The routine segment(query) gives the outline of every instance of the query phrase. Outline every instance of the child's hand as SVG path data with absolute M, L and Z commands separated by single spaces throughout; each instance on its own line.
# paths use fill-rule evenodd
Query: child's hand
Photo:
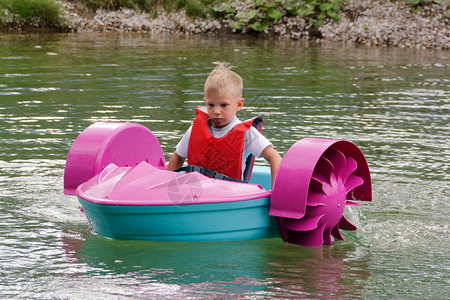
M 185 159 L 177 154 L 177 152 L 175 151 L 169 161 L 167 168 L 168 171 L 172 171 L 177 169 L 183 166 Z
M 275 149 L 270 145 L 269 145 L 262 151 L 261 156 L 270 164 L 271 170 L 272 186 L 277 171 L 280 163 L 282 159 L 281 157 Z

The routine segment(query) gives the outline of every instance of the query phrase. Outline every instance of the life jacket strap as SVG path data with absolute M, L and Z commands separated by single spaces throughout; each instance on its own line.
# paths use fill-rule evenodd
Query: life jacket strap
M 203 175 L 210 177 L 210 178 L 222 180 L 236 182 L 248 183 L 248 181 L 235 179 L 207 168 L 202 167 L 194 165 L 187 165 L 174 170 L 174 172 L 184 172 L 182 171 L 189 172 L 197 172 Z

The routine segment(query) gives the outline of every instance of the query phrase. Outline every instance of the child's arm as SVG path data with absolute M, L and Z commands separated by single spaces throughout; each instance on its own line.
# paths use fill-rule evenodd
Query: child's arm
M 167 168 L 168 171 L 172 171 L 182 167 L 183 164 L 185 160 L 186 159 L 178 155 L 176 151 L 175 151 L 169 161 Z
M 273 147 L 274 146 L 269 145 L 262 151 L 261 155 L 270 165 L 271 170 L 272 186 L 277 171 L 282 158 L 281 157 L 278 153 Z

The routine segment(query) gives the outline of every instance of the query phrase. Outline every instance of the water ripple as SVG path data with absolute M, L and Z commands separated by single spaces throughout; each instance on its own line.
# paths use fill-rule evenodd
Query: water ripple
M 78 35 L 44 37 L 8 35 L 0 52 L 2 60 L 0 121 L 0 263 L 2 267 L 1 296 L 8 298 L 76 298 L 97 296 L 110 299 L 127 297 L 150 298 L 318 298 L 369 299 L 410 297 L 444 299 L 447 295 L 448 254 L 449 174 L 450 147 L 448 143 L 450 98 L 448 53 L 394 48 L 385 49 L 306 47 L 294 42 L 251 40 L 230 40 L 190 38 L 92 35 Z M 167 159 L 194 118 L 196 106 L 202 105 L 204 81 L 214 62 L 220 59 L 232 62 L 244 80 L 245 105 L 238 117 L 245 119 L 260 115 L 264 118 L 263 132 L 282 155 L 300 138 L 315 137 L 351 140 L 360 147 L 368 160 L 373 182 L 373 202 L 346 211 L 346 216 L 359 227 L 357 232 L 344 232 L 347 242 L 312 249 L 283 243 L 280 238 L 234 243 L 160 243 L 110 240 L 93 234 L 76 198 L 63 195 L 64 163 L 71 145 L 81 131 L 96 121 L 138 122 L 146 126 L 158 137 Z M 267 164 L 261 158 L 256 164 Z

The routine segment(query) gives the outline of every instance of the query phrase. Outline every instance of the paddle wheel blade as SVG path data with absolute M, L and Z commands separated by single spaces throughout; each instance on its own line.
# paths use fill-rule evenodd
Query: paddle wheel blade
M 363 184 L 364 182 L 364 180 L 360 177 L 356 175 L 350 175 L 345 182 L 344 187 L 345 187 L 345 191 L 346 195 L 348 193 L 355 188 Z
M 322 193 L 324 192 L 323 187 L 323 183 L 317 178 L 312 177 L 310 181 L 309 187 L 309 191 L 313 190 L 318 192 Z
M 322 246 L 324 243 L 323 236 L 324 230 L 324 226 L 323 226 L 311 231 L 290 231 L 289 238 L 288 242 L 304 246 Z
M 323 153 L 323 157 L 325 157 L 332 163 L 333 167 L 333 172 L 337 178 L 338 175 L 339 177 L 340 172 L 345 165 L 346 161 L 345 155 L 340 151 L 336 149 L 332 148 L 328 148 L 324 154 Z
M 297 231 L 310 231 L 315 229 L 319 226 L 318 225 L 319 220 L 324 216 L 320 215 L 315 217 L 309 218 L 304 218 L 299 220 L 295 219 L 288 219 L 286 218 L 282 219 L 281 224 L 285 229 Z
M 343 216 L 340 221 L 339 224 L 339 228 L 345 230 L 351 231 L 355 231 L 357 228 L 356 226 L 351 223 Z
M 328 228 L 324 230 L 323 237 L 323 244 L 327 245 L 331 245 L 332 243 L 331 232 L 331 228 Z
M 345 241 L 345 240 L 341 234 L 338 226 L 336 226 L 332 229 L 331 233 L 335 239 L 343 241 Z
M 308 193 L 308 200 L 307 205 L 312 206 L 318 206 L 325 205 L 325 203 L 327 199 L 326 195 L 322 192 L 318 192 L 310 190 Z
M 327 183 L 330 183 L 331 181 L 331 175 L 333 171 L 333 165 L 329 160 L 322 156 L 318 161 L 318 162 L 315 169 L 314 170 L 315 173 L 319 174 L 325 179 Z
M 325 184 L 329 184 L 329 182 L 323 175 L 318 173 L 314 173 L 312 176 L 311 181 L 315 181 L 319 184 L 320 188 L 319 192 L 320 191 L 323 191 L 323 188 Z
M 356 160 L 350 157 L 346 157 L 346 162 L 345 166 L 341 169 L 341 171 L 339 175 L 343 180 L 345 182 L 350 175 L 357 169 L 357 164 Z

